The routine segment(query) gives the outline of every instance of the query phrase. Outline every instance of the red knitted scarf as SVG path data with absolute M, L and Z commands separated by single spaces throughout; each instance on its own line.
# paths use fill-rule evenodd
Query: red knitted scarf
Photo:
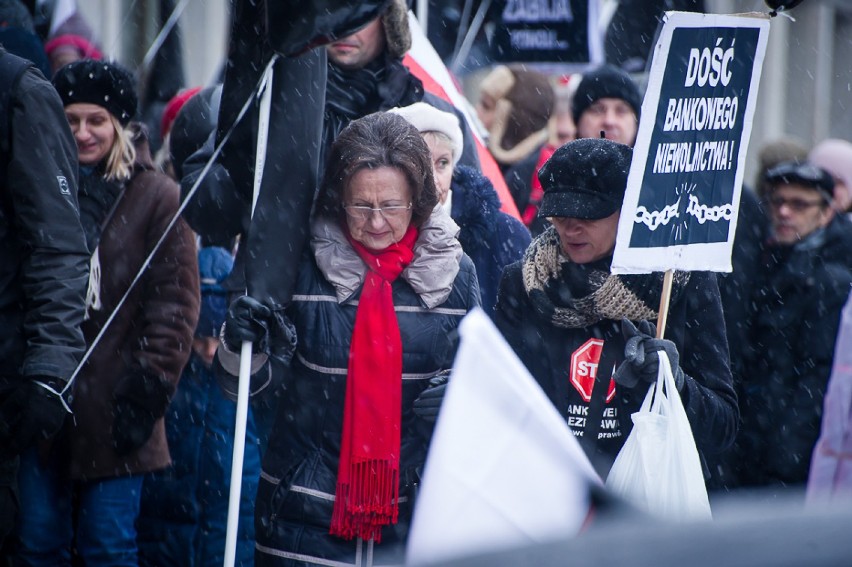
M 530 197 L 527 206 L 523 212 L 522 216 L 522 220 L 525 225 L 529 227 L 534 222 L 537 217 L 538 212 L 544 193 L 542 186 L 538 178 L 538 172 L 544 164 L 553 154 L 557 148 L 550 144 L 546 144 L 541 150 L 532 176 Z
M 371 251 L 347 235 L 350 243 L 368 268 L 358 305 L 350 348 L 340 456 L 335 501 L 330 529 L 330 534 L 348 539 L 355 537 L 380 542 L 382 527 L 397 522 L 398 514 L 401 402 L 402 348 L 399 328 L 393 302 L 391 284 L 414 257 L 413 247 L 418 235 L 417 229 L 411 225 L 400 241 L 378 252 Z

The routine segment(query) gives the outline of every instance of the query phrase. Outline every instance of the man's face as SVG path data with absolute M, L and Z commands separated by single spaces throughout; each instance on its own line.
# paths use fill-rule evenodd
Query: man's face
M 385 47 L 385 37 L 383 25 L 380 18 L 377 18 L 355 33 L 332 43 L 327 46 L 328 58 L 337 66 L 345 70 L 354 70 L 361 69 L 378 57 L 383 51 Z
M 566 256 L 573 262 L 577 264 L 584 264 L 596 261 L 610 255 L 614 248 L 620 211 L 617 211 L 611 215 L 602 219 L 592 220 L 577 219 L 568 217 L 550 217 L 550 221 L 554 226 L 559 236 L 561 248 Z
M 638 122 L 637 117 L 630 105 L 622 99 L 616 98 L 601 98 L 596 101 L 581 114 L 577 127 L 577 138 L 599 138 L 602 130 L 606 133 L 604 138 L 633 147 L 638 129 Z
M 769 192 L 767 198 L 775 241 L 781 244 L 792 245 L 818 229 L 827 226 L 833 216 L 833 211 L 824 197 L 816 190 L 795 184 L 779 184 Z

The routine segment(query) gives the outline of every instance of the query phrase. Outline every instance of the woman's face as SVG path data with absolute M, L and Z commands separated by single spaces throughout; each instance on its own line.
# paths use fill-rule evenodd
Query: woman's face
M 614 249 L 620 211 L 602 219 L 592 220 L 587 220 L 564 217 L 550 217 L 550 221 L 554 226 L 559 236 L 561 246 L 564 253 L 571 261 L 577 264 L 584 264 L 596 261 L 609 255 Z
M 427 132 L 423 137 L 430 151 L 433 173 L 438 193 L 439 203 L 445 204 L 451 186 L 453 173 L 452 150 L 451 144 L 444 139 Z
M 89 166 L 95 165 L 105 158 L 111 149 L 116 139 L 116 132 L 108 111 L 102 107 L 91 103 L 73 103 L 65 107 L 65 114 L 78 147 L 78 157 L 80 164 Z
M 413 192 L 404 173 L 397 168 L 384 166 L 376 169 L 365 168 L 358 171 L 351 177 L 345 191 L 344 200 L 347 224 L 352 238 L 369 249 L 379 251 L 399 241 L 405 234 L 411 222 L 412 216 L 411 208 Z
M 483 92 L 480 94 L 480 98 L 475 108 L 479 118 L 483 126 L 487 131 L 491 131 L 494 123 L 494 117 L 496 109 L 497 100 L 489 94 Z

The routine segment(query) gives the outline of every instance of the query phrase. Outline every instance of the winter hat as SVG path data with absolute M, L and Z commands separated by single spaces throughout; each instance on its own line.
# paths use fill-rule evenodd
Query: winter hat
M 840 139 L 826 139 L 818 144 L 813 148 L 808 156 L 808 161 L 822 168 L 827 171 L 836 179 L 840 181 L 852 195 L 852 144 L 848 141 Z
M 513 164 L 521 160 L 545 142 L 547 138 L 547 124 L 553 109 L 554 99 L 554 92 L 548 77 L 542 73 L 517 66 L 497 67 L 485 81 L 486 91 L 497 99 L 494 115 L 494 124 L 490 133 L 488 145 L 492 154 L 497 161 L 506 165 Z M 501 97 L 494 96 L 502 92 L 506 93 Z
M 222 91 L 222 84 L 211 87 L 206 87 L 188 100 L 178 112 L 171 126 L 169 143 L 170 159 L 175 172 L 180 179 L 183 175 L 183 165 L 188 158 L 202 147 L 215 128 L 217 124 Z
M 623 70 L 610 64 L 606 64 L 584 74 L 582 79 L 574 95 L 573 102 L 573 115 L 575 123 L 579 123 L 580 117 L 593 103 L 602 98 L 615 98 L 623 100 L 630 105 L 638 119 L 640 115 L 642 100 L 638 87 L 631 77 Z
M 221 285 L 233 268 L 234 258 L 225 248 L 212 246 L 199 249 L 198 257 L 199 271 L 201 282 L 201 304 L 198 323 L 196 329 L 195 335 L 199 337 L 217 337 L 227 314 L 229 294 Z
M 418 102 L 408 106 L 392 108 L 388 111 L 402 116 L 422 133 L 433 131 L 442 133 L 449 138 L 453 146 L 452 150 L 453 166 L 457 164 L 461 156 L 463 148 L 463 137 L 457 116 L 449 112 L 442 111 L 427 103 Z
M 828 171 L 810 162 L 785 161 L 767 170 L 765 174 L 765 178 L 771 189 L 780 184 L 794 184 L 802 187 L 816 190 L 829 202 L 833 200 L 834 179 Z
M 82 36 L 71 34 L 56 36 L 45 44 L 44 49 L 48 57 L 54 57 L 58 52 L 67 50 L 72 51 L 78 54 L 80 58 L 100 60 L 103 59 L 103 55 L 94 44 Z
M 411 49 L 412 37 L 408 20 L 408 9 L 406 0 L 391 0 L 387 8 L 381 17 L 386 39 L 386 49 L 389 56 L 395 59 L 400 59 Z
M 116 117 L 122 125 L 127 126 L 136 113 L 138 103 L 133 76 L 125 69 L 114 63 L 89 59 L 85 59 L 70 63 L 58 70 L 52 82 L 65 106 L 75 103 L 89 103 L 103 107 Z
M 193 87 L 195 88 L 186 89 L 179 92 L 169 100 L 164 108 L 160 125 L 160 133 L 161 137 L 165 137 L 169 132 L 174 121 L 178 113 L 188 100 L 201 90 L 201 87 Z
M 31 32 L 35 31 L 32 17 L 26 6 L 19 0 L 0 0 L 0 27 L 12 27 L 21 28 Z
M 544 190 L 544 194 L 538 215 L 540 217 L 566 217 L 592 220 L 605 218 L 619 210 L 623 202 L 633 151 L 629 146 L 605 139 L 587 138 L 569 142 L 556 150 L 549 160 L 539 169 L 538 178 Z

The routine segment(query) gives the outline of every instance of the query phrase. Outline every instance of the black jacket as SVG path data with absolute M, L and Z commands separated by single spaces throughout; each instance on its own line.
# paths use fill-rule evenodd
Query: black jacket
M 520 262 L 508 266 L 504 272 L 494 316 L 495 323 L 521 360 L 540 385 L 581 442 L 599 473 L 605 478 L 614 459 L 632 428 L 631 414 L 639 410 L 649 385 L 641 383 L 634 388 L 624 388 L 610 381 L 605 387 L 598 387 L 596 371 L 609 378 L 612 366 L 603 370 L 604 360 L 608 360 L 617 367 L 624 359 L 624 341 L 620 329 L 620 321 L 604 320 L 584 328 L 557 327 L 539 315 L 524 288 Z M 681 395 L 699 451 L 708 452 L 720 451 L 732 443 L 736 433 L 737 403 L 730 372 L 724 322 L 715 274 L 693 271 L 687 285 L 670 306 L 665 336 L 677 345 L 682 369 L 687 376 Z M 596 442 L 583 441 L 583 435 L 592 416 L 601 423 Z M 596 406 L 601 413 L 596 416 L 589 415 Z M 605 356 L 600 356 L 601 340 Z
M 791 247 L 767 246 L 752 301 L 754 310 L 749 339 L 746 346 L 741 398 L 743 424 L 737 442 L 738 478 L 742 485 L 803 484 L 807 478 L 812 451 L 819 434 L 824 395 L 831 369 L 841 310 L 849 295 L 852 272 L 847 264 L 837 262 L 833 250 L 844 236 L 835 232 L 839 225 L 830 225 Z
M 33 68 L 29 68 L 20 78 L 11 96 L 8 116 L 9 150 L 2 155 L 6 174 L 0 192 L 0 358 L 1 394 L 19 376 L 43 375 L 68 379 L 76 367 L 85 347 L 80 327 L 83 317 L 88 274 L 89 255 L 80 221 L 77 197 L 77 149 L 64 114 L 62 103 L 52 86 Z M 0 57 L 16 57 L 4 52 Z
M 333 285 L 318 266 L 313 253 L 302 261 L 293 298 L 285 313 L 296 329 L 297 347 L 288 369 L 274 364 L 273 372 L 282 371 L 278 409 L 263 462 L 256 503 L 257 564 L 281 566 L 303 565 L 296 558 L 306 555 L 318 564 L 331 560 L 353 562 L 359 548 L 366 558 L 371 542 L 349 541 L 329 535 L 337 479 L 350 346 L 362 283 L 350 294 Z M 399 523 L 383 528 L 381 544 L 374 553 L 399 552 L 406 538 L 412 515 L 413 499 L 432 434 L 432 426 L 414 414 L 411 406 L 437 372 L 451 368 L 457 345 L 457 328 L 465 313 L 479 305 L 479 292 L 473 263 L 462 254 L 455 279 L 444 278 L 451 287 L 433 302 L 441 302 L 430 308 L 403 274 L 392 283 L 393 301 L 399 325 L 402 348 L 402 400 Z M 353 260 L 364 265 L 352 251 L 325 264 L 338 272 L 352 273 Z M 233 377 L 229 383 L 220 366 L 219 373 L 226 392 L 235 392 Z M 435 272 L 438 265 L 414 249 L 426 267 Z M 258 370 L 251 380 L 267 378 L 269 365 Z M 216 358 L 219 364 L 227 354 L 220 348 Z

